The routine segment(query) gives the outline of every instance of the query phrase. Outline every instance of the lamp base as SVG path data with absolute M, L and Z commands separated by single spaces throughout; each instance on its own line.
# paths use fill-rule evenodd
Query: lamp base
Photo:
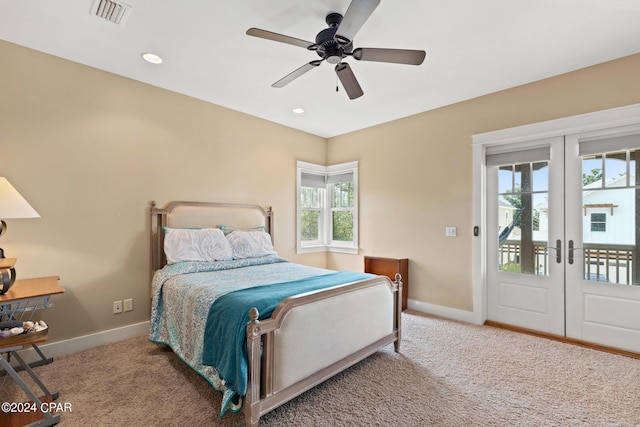
M 5 294 L 11 287 L 15 281 L 16 277 L 15 268 L 11 268 L 9 269 L 1 269 L 2 282 L 0 284 L 0 295 Z
M 6 232 L 7 226 L 5 221 L 4 220 L 0 220 L 0 236 L 1 236 Z M 5 258 L 3 249 L 1 247 L 0 250 L 0 258 Z
M 1 276 L 0 289 L 0 295 L 5 294 L 11 287 L 15 281 L 16 277 L 16 274 L 14 266 L 17 258 L 5 258 L 4 252 L 2 248 L 0 248 L 0 272 Z M 4 220 L 0 220 L 0 236 L 4 234 L 6 230 L 6 224 Z
M 14 283 L 16 278 L 16 272 L 14 266 L 17 259 L 15 258 L 0 258 L 0 295 L 5 294 L 11 287 Z

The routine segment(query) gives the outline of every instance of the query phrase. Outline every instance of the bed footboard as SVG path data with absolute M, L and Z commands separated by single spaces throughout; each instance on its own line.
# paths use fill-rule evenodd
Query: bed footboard
M 250 321 L 247 325 L 247 339 L 249 379 L 244 405 L 246 425 L 257 426 L 261 416 L 372 354 L 388 344 L 394 343 L 395 351 L 399 351 L 401 336 L 402 281 L 398 274 L 394 283 L 385 277 L 380 277 L 338 286 L 327 289 L 294 296 L 286 299 L 277 307 L 271 318 L 259 322 L 257 309 L 250 310 Z

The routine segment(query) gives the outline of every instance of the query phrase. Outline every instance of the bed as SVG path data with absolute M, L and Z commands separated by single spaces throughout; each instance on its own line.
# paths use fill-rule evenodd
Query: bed
M 389 278 L 358 272 L 338 272 L 292 263 L 279 256 L 273 248 L 273 211 L 257 205 L 174 201 L 160 208 L 151 202 L 152 300 L 150 338 L 153 342 L 168 345 L 176 355 L 207 380 L 221 395 L 221 418 L 228 412 L 243 411 L 247 425 L 257 426 L 261 416 L 390 344 L 399 352 L 401 337 L 402 282 L 399 274 L 393 283 Z

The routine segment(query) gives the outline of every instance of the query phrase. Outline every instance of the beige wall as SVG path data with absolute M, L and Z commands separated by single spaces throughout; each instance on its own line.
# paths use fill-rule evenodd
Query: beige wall
M 359 180 L 360 189 L 359 224 L 361 253 L 359 257 L 334 254 L 328 256 L 327 267 L 334 269 L 362 269 L 362 255 L 409 258 L 409 298 L 417 301 L 471 311 L 473 307 L 471 280 L 472 270 L 472 135 L 479 133 L 606 109 L 640 102 L 640 54 L 629 57 L 471 100 L 367 129 L 333 138 L 328 141 L 328 163 L 338 163 L 356 159 L 360 161 Z M 445 226 L 457 226 L 458 238 L 445 237 Z
M 17 256 L 19 277 L 59 275 L 67 293 L 54 299 L 55 307 L 41 314 L 51 325 L 50 339 L 59 340 L 148 320 L 149 287 L 148 204 L 151 199 L 161 204 L 176 199 L 255 203 L 273 206 L 276 214 L 276 250 L 291 261 L 332 268 L 362 270 L 363 255 L 410 258 L 411 300 L 470 310 L 472 306 L 471 271 L 471 134 L 640 102 L 640 55 L 619 60 L 327 140 L 230 110 L 0 41 L 0 145 L 2 158 L 0 176 L 6 176 L 41 215 L 41 219 L 8 220 L 8 232 L 0 241 L 9 256 Z M 360 160 L 360 255 L 321 254 L 295 255 L 295 160 L 326 164 Z M 112 315 L 111 302 L 134 297 L 134 312 Z M 458 226 L 457 238 L 444 238 L 444 226 Z
M 276 250 L 288 259 L 301 260 L 295 254 L 295 160 L 324 163 L 326 158 L 325 139 L 134 81 L 0 41 L 0 157 L 0 176 L 5 176 L 41 215 L 40 219 L 8 220 L 8 231 L 0 240 L 7 256 L 18 256 L 17 271 L 19 277 L 59 275 L 67 293 L 53 299 L 55 307 L 37 314 L 51 324 L 50 341 L 59 340 L 149 320 L 149 232 L 148 203 L 154 199 L 161 205 L 174 199 L 254 203 L 274 207 Z M 134 312 L 112 315 L 112 301 L 134 298 Z M 304 257 L 304 263 L 325 266 L 324 254 Z

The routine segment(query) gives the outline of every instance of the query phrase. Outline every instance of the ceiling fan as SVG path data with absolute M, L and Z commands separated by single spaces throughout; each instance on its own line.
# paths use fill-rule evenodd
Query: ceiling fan
M 327 28 L 318 33 L 314 43 L 304 40 L 256 28 L 250 28 L 245 34 L 252 36 L 302 47 L 317 53 L 321 59 L 311 61 L 272 84 L 272 87 L 279 88 L 283 87 L 307 72 L 317 67 L 325 60 L 331 64 L 335 64 L 335 71 L 349 98 L 355 99 L 363 95 L 363 91 L 358 82 L 349 64 L 342 61 L 349 56 L 357 60 L 416 65 L 422 64 L 426 54 L 423 50 L 413 50 L 377 48 L 353 48 L 354 37 L 379 4 L 381 0 L 352 0 L 344 16 L 339 13 L 329 13 L 326 17 Z

